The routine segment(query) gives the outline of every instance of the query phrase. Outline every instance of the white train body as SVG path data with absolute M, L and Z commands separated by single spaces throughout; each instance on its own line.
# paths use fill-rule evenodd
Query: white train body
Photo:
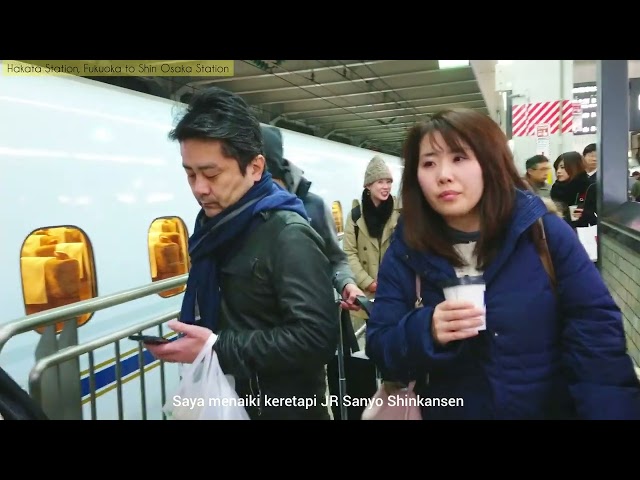
M 180 218 L 188 230 L 181 237 L 183 253 L 198 210 L 182 168 L 178 145 L 166 138 L 183 104 L 80 78 L 56 76 L 0 76 L 0 204 L 3 226 L 0 230 L 0 303 L 3 307 L 1 325 L 24 316 L 29 302 L 29 313 L 45 309 L 54 295 L 104 296 L 148 284 L 152 281 L 150 226 L 158 217 Z M 322 196 L 329 206 L 338 200 L 347 216 L 354 198 L 360 198 L 366 165 L 375 152 L 283 129 L 285 156 L 301 167 L 312 182 L 312 190 Z M 180 308 L 182 294 L 164 298 L 157 294 L 97 312 L 77 330 L 80 344 Z M 12 337 L 0 353 L 0 365 L 28 391 L 28 374 L 35 363 L 35 349 L 41 333 L 29 332 Z M 98 419 L 117 418 L 114 348 L 110 346 L 95 351 L 97 404 Z M 140 418 L 141 412 L 137 344 L 126 339 L 120 343 L 124 378 L 124 418 Z M 44 264 L 52 268 L 75 259 L 79 266 L 80 290 L 54 293 L 44 282 Z M 161 418 L 158 362 L 146 357 L 145 379 L 149 418 Z M 84 419 L 89 417 L 87 358 L 81 356 Z M 401 160 L 382 154 L 395 175 L 394 195 L 400 182 Z M 170 396 L 177 380 L 176 365 L 166 365 L 167 392 Z M 152 268 L 158 274 L 159 262 Z

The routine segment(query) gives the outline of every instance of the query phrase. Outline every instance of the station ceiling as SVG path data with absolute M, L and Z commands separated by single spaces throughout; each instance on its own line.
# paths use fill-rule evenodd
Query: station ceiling
M 489 115 L 481 90 L 471 65 L 440 69 L 438 60 L 239 60 L 235 62 L 233 77 L 140 77 L 162 91 L 161 95 L 176 100 L 186 102 L 195 91 L 214 85 L 238 93 L 254 108 L 261 122 L 394 155 L 400 155 L 405 130 L 426 115 L 444 108 L 457 107 L 472 108 Z

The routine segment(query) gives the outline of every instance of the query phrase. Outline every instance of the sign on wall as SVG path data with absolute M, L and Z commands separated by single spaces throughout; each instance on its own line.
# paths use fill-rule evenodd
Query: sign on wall
M 573 116 L 572 123 L 573 121 L 572 128 L 574 133 L 578 132 L 582 132 L 583 123 L 582 118 L 583 111 L 581 102 L 577 100 L 573 100 Z
M 536 135 L 536 128 L 538 124 L 547 124 L 550 136 L 557 133 L 568 133 L 572 131 L 573 117 L 572 113 L 573 107 L 572 101 L 568 100 L 554 101 L 531 103 L 512 106 L 512 133 L 513 137 L 532 136 Z
M 573 85 L 572 100 L 528 103 L 511 106 L 511 114 L 512 137 L 536 136 L 536 126 L 541 123 L 549 123 L 551 135 L 562 132 L 563 134 L 572 132 L 576 135 L 596 134 L 597 130 L 597 87 L 596 82 L 587 82 Z M 630 131 L 640 131 L 640 79 L 630 79 Z M 562 102 L 562 111 L 559 109 Z
M 550 128 L 549 124 L 542 123 L 537 125 L 536 126 L 536 154 L 547 156 L 550 154 Z
M 574 103 L 580 106 L 580 125 L 576 125 L 573 130 L 574 135 L 594 134 L 597 130 L 597 87 L 595 82 L 584 83 L 576 84 L 573 89 L 573 93 Z M 574 119 L 578 114 L 574 109 Z

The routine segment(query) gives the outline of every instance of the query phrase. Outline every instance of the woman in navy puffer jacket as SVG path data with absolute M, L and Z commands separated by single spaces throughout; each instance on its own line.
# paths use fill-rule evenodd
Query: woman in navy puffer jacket
M 408 383 L 414 379 L 417 396 L 427 405 L 422 411 L 424 419 L 640 419 L 640 385 L 627 352 L 621 314 L 599 273 L 569 225 L 547 209 L 541 199 L 526 189 L 516 170 L 504 133 L 489 117 L 471 110 L 454 110 L 433 116 L 429 121 L 416 125 L 409 133 L 405 143 L 402 194 L 403 212 L 392 242 L 381 264 L 375 305 L 367 327 L 367 353 L 382 370 L 385 379 Z M 484 310 L 461 300 L 444 300 L 443 287 L 449 280 L 466 276 L 482 278 L 486 285 Z M 544 270 L 544 245 L 548 245 L 553 267 Z M 459 399 L 448 406 L 433 406 L 434 399 Z

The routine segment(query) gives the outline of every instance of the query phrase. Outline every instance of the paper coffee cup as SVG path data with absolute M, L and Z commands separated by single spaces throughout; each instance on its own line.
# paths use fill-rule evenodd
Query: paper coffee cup
M 482 276 L 464 276 L 446 283 L 443 287 L 443 292 L 446 300 L 458 300 L 471 301 L 476 307 L 485 310 L 485 295 L 486 285 Z M 486 330 L 486 315 L 482 315 L 483 324 L 477 328 L 471 330 Z
M 570 217 L 572 221 L 576 221 L 580 218 L 575 214 L 575 210 L 579 207 L 576 205 L 573 205 L 569 206 Z

